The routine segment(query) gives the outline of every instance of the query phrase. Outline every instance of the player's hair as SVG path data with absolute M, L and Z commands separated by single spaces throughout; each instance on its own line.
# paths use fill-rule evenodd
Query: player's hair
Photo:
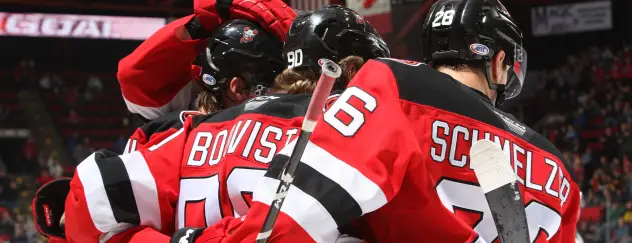
M 275 78 L 275 85 L 272 91 L 276 93 L 301 94 L 307 94 L 312 93 L 320 76 L 317 73 L 310 69 L 295 70 L 293 69 L 286 69 Z M 360 56 L 347 56 L 338 62 L 338 63 L 343 71 L 341 75 L 336 81 L 338 87 L 346 87 L 349 82 L 355 75 L 365 62 Z M 196 98 L 195 103 L 198 110 L 207 113 L 218 112 L 221 108 L 215 96 L 211 93 L 205 90 L 200 92 Z
M 480 71 L 484 71 L 485 69 L 485 64 L 484 62 L 479 60 L 471 61 L 459 60 L 456 59 L 452 60 L 446 60 L 436 61 L 434 65 L 436 69 L 444 68 L 449 69 L 455 71 L 476 71 L 476 70 Z
M 320 76 L 317 73 L 310 69 L 301 69 L 297 70 L 293 69 L 286 69 L 275 78 L 275 91 L 290 94 L 307 94 L 312 93 Z M 339 87 L 345 87 L 365 62 L 360 56 L 347 56 L 338 62 L 338 63 L 343 71 L 341 76 L 336 80 L 336 84 Z
M 203 91 L 199 92 L 195 100 L 195 104 L 198 111 L 205 113 L 210 113 L 215 112 L 220 110 L 219 102 L 217 100 L 215 96 L 210 92 L 206 90 L 201 90 Z

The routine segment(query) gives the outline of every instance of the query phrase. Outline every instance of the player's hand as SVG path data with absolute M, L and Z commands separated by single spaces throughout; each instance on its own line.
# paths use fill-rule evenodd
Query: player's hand
M 194 0 L 194 11 L 197 18 L 205 29 L 211 32 L 221 24 L 228 20 L 239 19 L 243 19 L 259 23 L 264 28 L 282 41 L 285 41 L 287 33 L 292 22 L 297 14 L 286 4 L 281 0 Z
M 60 178 L 47 183 L 38 189 L 32 204 L 32 210 L 34 221 L 40 234 L 48 238 L 50 242 L 64 242 L 65 240 L 64 228 L 61 222 L 63 221 L 65 201 L 70 189 L 70 178 Z

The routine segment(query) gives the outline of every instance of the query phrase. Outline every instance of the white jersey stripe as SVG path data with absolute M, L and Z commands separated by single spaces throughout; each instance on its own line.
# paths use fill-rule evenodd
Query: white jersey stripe
M 315 199 L 294 186 L 290 186 L 288 190 L 288 195 L 285 202 L 281 208 L 281 211 L 290 217 L 302 227 L 311 237 L 315 242 L 334 242 L 340 233 L 337 229 L 338 227 L 332 217 L 324 207 Z M 267 205 L 271 204 L 275 197 L 275 191 L 279 184 L 279 180 L 266 177 L 262 177 L 259 182 L 256 190 L 253 196 L 253 200 L 261 202 Z
M 161 230 L 161 221 L 157 187 L 153 176 L 143 155 L 140 152 L 136 151 L 129 154 L 121 155 L 120 158 L 123 162 L 128 173 L 141 222 L 141 225 L 149 226 L 157 230 Z
M 100 172 L 95 160 L 95 154 L 93 153 L 77 166 L 77 174 L 83 186 L 86 200 L 90 215 L 95 227 L 101 232 L 106 233 L 116 228 L 117 222 L 114 216 L 103 182 Z
M 314 169 L 338 184 L 356 200 L 362 210 L 363 214 L 371 212 L 385 205 L 388 202 L 386 196 L 379 186 L 365 176 L 355 168 L 343 161 L 338 159 L 328 152 L 309 141 L 306 148 L 301 161 Z M 289 156 L 294 148 L 296 140 L 283 149 L 280 153 Z
M 184 128 L 181 128 L 176 132 L 171 135 L 163 140 L 159 143 L 152 146 L 147 150 L 151 151 L 154 151 L 162 146 L 168 142 L 172 140 L 184 132 Z

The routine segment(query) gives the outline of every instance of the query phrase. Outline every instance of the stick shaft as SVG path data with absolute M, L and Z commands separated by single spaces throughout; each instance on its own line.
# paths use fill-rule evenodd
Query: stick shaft
M 316 126 L 316 122 L 322 113 L 325 104 L 330 93 L 336 78 L 340 76 L 340 67 L 331 61 L 327 60 L 322 65 L 321 75 L 311 98 L 301 129 L 298 140 L 288 161 L 285 166 L 281 176 L 281 180 L 276 192 L 276 196 L 270 205 L 270 208 L 266 216 L 264 223 L 256 241 L 258 243 L 265 243 L 271 234 L 275 222 L 286 197 L 290 186 L 294 178 L 296 170 L 299 164 L 312 132 Z

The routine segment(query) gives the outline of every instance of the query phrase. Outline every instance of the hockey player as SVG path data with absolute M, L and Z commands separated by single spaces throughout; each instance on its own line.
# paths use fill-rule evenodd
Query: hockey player
M 339 233 L 338 226 L 356 222 L 367 242 L 496 242 L 498 235 L 489 208 L 470 165 L 469 149 L 476 140 L 489 139 L 501 146 L 516 173 L 524 202 L 531 242 L 574 242 L 580 202 L 579 188 L 559 151 L 542 136 L 494 106 L 504 99 L 515 97 L 520 92 L 526 72 L 526 53 L 522 46 L 522 34 L 501 3 L 496 0 L 439 0 L 433 6 L 424 24 L 423 37 L 423 57 L 432 67 L 416 62 L 387 59 L 370 60 L 357 73 L 346 90 L 321 118 L 307 145 L 274 227 L 269 235 L 257 236 L 274 199 L 280 172 L 295 144 L 291 142 L 273 159 L 269 169 L 253 195 L 253 203 L 246 217 L 234 219 L 228 218 L 207 229 L 191 229 L 191 233 L 220 237 L 200 237 L 195 243 L 226 242 L 251 242 L 265 236 L 271 242 L 331 242 Z
M 128 56 L 122 59 L 119 64 L 118 78 L 126 105 L 131 112 L 139 115 L 146 120 L 152 120 L 170 112 L 192 109 L 191 104 L 200 89 L 191 81 L 204 77 L 200 73 L 202 68 L 192 64 L 194 60 L 206 47 L 208 37 L 223 23 L 231 19 L 243 19 L 257 23 L 280 41 L 284 41 L 289 26 L 296 15 L 293 10 L 281 1 L 271 0 L 263 0 L 251 1 L 237 0 L 222 4 L 216 4 L 215 0 L 194 0 L 195 14 L 178 19 L 170 23 L 155 33 Z M 227 86 L 232 84 L 233 80 L 228 80 Z
M 174 85 L 185 82 L 189 83 L 191 65 L 172 65 L 180 63 L 201 44 L 207 44 L 199 58 L 199 66 L 193 66 L 197 71 L 193 74 L 193 78 L 203 90 L 196 101 L 203 112 L 212 111 L 241 103 L 251 97 L 264 94 L 272 86 L 274 78 L 285 66 L 281 58 L 282 43 L 256 24 L 243 20 L 236 20 L 220 25 L 228 20 L 229 16 L 220 15 L 216 12 L 224 10 L 230 13 L 230 18 L 239 18 L 256 19 L 274 33 L 285 38 L 286 31 L 295 14 L 287 5 L 280 1 L 250 1 L 246 3 L 235 1 L 236 6 L 226 5 L 215 7 L 215 1 L 196 1 L 196 14 L 173 22 L 156 33 L 120 64 L 122 68 L 119 74 L 124 95 L 153 99 L 158 102 L 172 91 Z M 33 212 L 38 224 L 39 231 L 54 241 L 64 234 L 57 221 L 64 211 L 60 203 L 64 201 L 69 179 L 60 179 L 60 181 L 40 188 L 33 204 Z M 161 141 L 180 129 L 186 116 L 200 113 L 191 111 L 182 111 L 164 115 L 147 123 L 136 131 L 127 144 L 125 151 L 129 152 L 151 141 Z M 167 109 L 141 108 L 140 113 L 158 115 L 170 110 L 185 108 L 178 105 L 192 102 L 174 103 L 170 101 Z M 178 92 L 181 101 L 184 96 L 194 84 L 187 84 L 184 92 Z M 207 39 L 211 32 L 206 29 L 215 30 L 212 37 Z M 164 76 L 155 76 L 157 72 L 161 72 Z
M 309 100 L 309 95 L 278 95 L 255 98 L 246 103 L 209 116 L 190 116 L 186 118 L 184 127 L 172 135 L 138 151 L 120 156 L 96 153 L 80 164 L 70 187 L 71 192 L 66 202 L 66 235 L 70 241 L 84 242 L 99 239 L 110 242 L 128 241 L 135 242 L 167 242 L 171 239 L 163 234 L 182 227 L 204 227 L 218 221 L 224 216 L 244 215 L 247 211 L 250 200 L 248 195 L 255 185 L 253 180 L 262 177 L 270 160 L 296 133 Z M 300 26 L 292 33 L 301 40 L 310 37 L 309 42 L 294 41 L 287 44 L 293 52 L 285 51 L 285 57 L 298 53 L 300 59 L 288 58 L 288 64 L 297 70 L 284 72 L 277 81 L 278 89 L 291 93 L 309 92 L 318 75 L 310 71 L 317 67 L 320 56 L 341 62 L 348 72 L 339 82 L 346 82 L 361 65 L 364 59 L 388 56 L 388 50 L 376 31 L 356 13 L 346 8 L 331 6 L 313 14 L 307 14 Z M 302 54 L 295 48 L 303 48 Z
M 148 122 L 136 130 L 127 143 L 124 153 L 132 152 L 143 146 L 151 146 L 150 141 L 160 141 L 182 128 L 183 123 L 187 116 L 214 112 L 226 108 L 243 103 L 249 98 L 266 94 L 273 86 L 275 76 L 285 68 L 285 63 L 282 59 L 281 54 L 282 43 L 270 35 L 263 29 L 254 23 L 244 20 L 232 20 L 218 28 L 208 40 L 207 46 L 200 57 L 200 66 L 201 70 L 198 75 L 196 86 L 202 87 L 203 91 L 199 93 L 195 101 L 198 112 L 194 111 L 176 111 L 159 117 Z

